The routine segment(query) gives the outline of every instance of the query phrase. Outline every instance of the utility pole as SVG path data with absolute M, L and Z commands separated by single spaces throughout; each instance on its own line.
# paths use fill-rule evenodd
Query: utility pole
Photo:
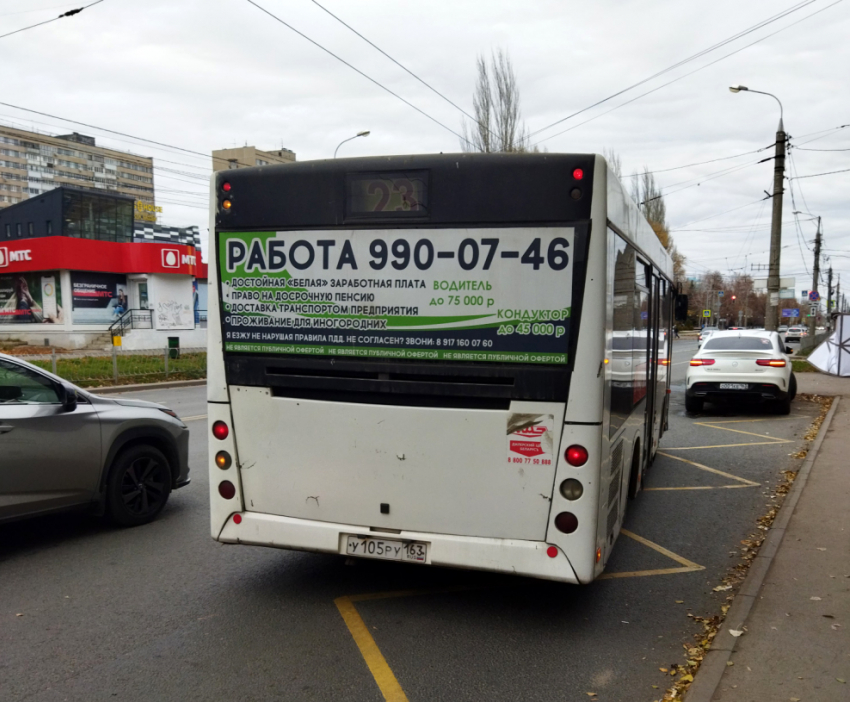
M 811 292 L 818 292 L 819 275 L 820 271 L 819 267 L 821 243 L 821 217 L 819 216 L 816 236 L 815 241 L 813 275 L 813 282 Z M 813 337 L 816 329 L 817 313 L 809 318 L 809 335 Z M 818 301 L 812 304 L 819 305 Z
M 776 331 L 778 327 L 780 276 L 780 259 L 783 193 L 784 188 L 785 148 L 786 136 L 782 119 L 781 117 L 776 135 L 773 201 L 768 282 L 768 295 L 765 325 L 766 331 Z
M 828 289 L 827 310 L 826 317 L 827 321 L 826 326 L 828 330 L 831 326 L 830 322 L 831 320 L 833 295 L 832 280 L 833 274 L 831 265 L 828 270 Z

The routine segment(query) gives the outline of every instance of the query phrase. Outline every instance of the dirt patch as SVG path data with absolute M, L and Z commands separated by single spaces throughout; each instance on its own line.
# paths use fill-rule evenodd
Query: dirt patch
M 4 347 L 0 346 L 0 351 L 1 351 L 10 355 L 50 355 L 54 349 L 57 354 L 62 353 L 68 353 L 68 350 L 60 347 L 51 347 L 28 345 L 16 345 L 9 347 Z

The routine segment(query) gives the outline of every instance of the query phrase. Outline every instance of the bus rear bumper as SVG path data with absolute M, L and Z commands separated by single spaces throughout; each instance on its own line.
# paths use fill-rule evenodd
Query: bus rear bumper
M 266 546 L 296 550 L 345 555 L 346 536 L 352 535 L 393 540 L 425 542 L 429 544 L 427 564 L 506 573 L 577 584 L 579 581 L 571 564 L 560 547 L 553 558 L 547 552 L 551 545 L 544 542 L 449 535 L 406 531 L 399 533 L 372 532 L 367 528 L 243 511 L 239 525 L 230 517 L 216 540 L 226 543 Z

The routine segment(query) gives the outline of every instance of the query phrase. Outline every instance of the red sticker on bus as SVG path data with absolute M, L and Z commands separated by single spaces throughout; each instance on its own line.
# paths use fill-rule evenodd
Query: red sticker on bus
M 545 453 L 539 442 L 525 441 L 512 441 L 510 443 L 510 450 L 513 452 L 518 453 L 524 456 L 529 457 L 537 456 Z

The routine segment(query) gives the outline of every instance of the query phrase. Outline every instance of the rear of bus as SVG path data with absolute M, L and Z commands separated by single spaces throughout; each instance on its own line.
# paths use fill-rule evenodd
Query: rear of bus
M 214 177 L 210 280 L 209 420 L 212 536 L 220 541 L 512 573 L 569 582 L 589 582 L 602 570 L 607 525 L 598 526 L 602 441 L 606 228 L 604 159 L 590 155 L 499 155 L 465 154 L 330 160 L 218 172 Z

